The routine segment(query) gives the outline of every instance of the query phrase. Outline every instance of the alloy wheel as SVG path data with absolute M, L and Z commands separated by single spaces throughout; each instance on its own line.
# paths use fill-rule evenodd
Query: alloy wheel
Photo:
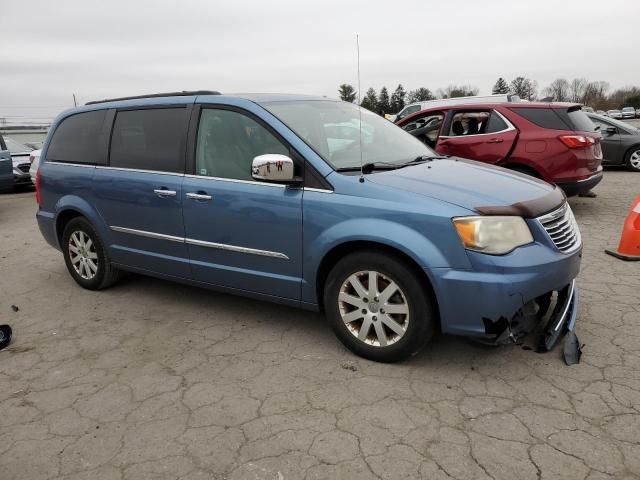
M 348 277 L 341 286 L 338 297 L 339 311 L 342 319 L 351 334 L 367 345 L 378 347 L 384 347 L 395 343 L 403 337 L 409 324 L 409 307 L 405 294 L 396 282 L 384 275 L 376 271 L 369 270 L 356 272 Z
M 630 156 L 629 161 L 632 167 L 637 170 L 640 170 L 640 150 L 635 150 Z
M 91 239 L 84 231 L 76 230 L 70 235 L 68 244 L 69 254 L 72 266 L 78 275 L 84 279 L 89 280 L 94 278 L 98 271 L 98 255 L 96 251 L 94 242 Z

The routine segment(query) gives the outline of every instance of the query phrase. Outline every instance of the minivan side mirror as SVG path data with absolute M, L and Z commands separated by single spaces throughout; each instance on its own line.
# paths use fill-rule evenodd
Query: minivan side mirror
M 255 180 L 288 183 L 296 181 L 294 174 L 294 162 L 290 157 L 280 154 L 265 154 L 254 157 L 252 164 L 252 176 Z
M 608 135 L 613 135 L 618 133 L 617 128 L 612 126 L 608 126 L 610 127 L 607 127 L 605 131 L 606 131 Z

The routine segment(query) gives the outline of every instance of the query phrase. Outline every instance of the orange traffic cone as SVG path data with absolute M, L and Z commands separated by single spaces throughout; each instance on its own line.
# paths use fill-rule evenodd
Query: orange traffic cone
M 638 195 L 634 201 L 628 216 L 624 224 L 621 239 L 617 251 L 605 250 L 605 252 L 617 258 L 629 261 L 640 261 L 640 195 Z

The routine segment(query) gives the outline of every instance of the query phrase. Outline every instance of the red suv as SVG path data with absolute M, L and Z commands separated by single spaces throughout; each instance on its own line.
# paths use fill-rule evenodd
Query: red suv
M 529 174 L 558 185 L 570 196 L 589 191 L 602 180 L 602 165 L 601 135 L 595 131 L 595 126 L 578 104 L 518 102 L 514 103 L 474 104 L 433 107 L 408 116 L 396 123 L 441 154 L 461 157 L 494 164 Z

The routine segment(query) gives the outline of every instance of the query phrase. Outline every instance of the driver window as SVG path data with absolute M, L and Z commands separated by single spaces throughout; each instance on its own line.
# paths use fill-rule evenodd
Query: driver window
M 202 110 L 197 137 L 195 174 L 205 176 L 243 180 L 253 180 L 251 173 L 253 157 L 265 154 L 278 154 L 289 155 L 289 149 L 264 127 L 249 117 L 234 111 L 208 108 Z
M 430 147 L 434 148 L 442 122 L 444 118 L 444 114 L 441 112 L 434 112 L 436 113 L 431 113 L 413 121 L 401 127 L 406 131 L 414 136 Z

